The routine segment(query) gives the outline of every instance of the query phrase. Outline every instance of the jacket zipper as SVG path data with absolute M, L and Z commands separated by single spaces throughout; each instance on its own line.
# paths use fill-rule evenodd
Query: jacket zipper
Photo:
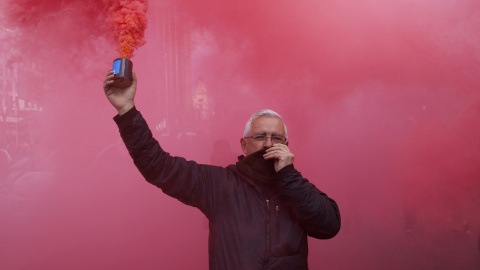
M 266 199 L 266 249 L 265 254 L 264 269 L 268 269 L 270 249 L 270 223 L 270 203 L 268 199 Z
M 275 212 L 276 214 L 276 242 L 279 243 L 280 239 L 279 240 L 280 236 L 280 232 L 279 215 L 279 207 L 277 204 Z

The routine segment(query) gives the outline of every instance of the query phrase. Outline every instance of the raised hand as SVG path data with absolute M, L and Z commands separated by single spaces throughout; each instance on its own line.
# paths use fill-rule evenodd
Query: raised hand
M 125 113 L 134 107 L 134 99 L 136 91 L 137 81 L 136 75 L 134 72 L 132 75 L 132 82 L 131 86 L 124 88 L 120 88 L 113 86 L 114 78 L 114 73 L 112 69 L 108 70 L 108 71 L 103 84 L 104 91 L 106 96 L 110 102 L 115 108 L 118 112 L 120 116 Z

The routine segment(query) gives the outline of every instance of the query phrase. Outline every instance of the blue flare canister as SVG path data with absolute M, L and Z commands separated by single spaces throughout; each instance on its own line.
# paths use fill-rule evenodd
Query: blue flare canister
M 132 72 L 133 64 L 129 59 L 123 58 L 118 58 L 113 61 L 113 67 L 112 69 L 114 73 L 114 79 L 113 86 L 120 88 L 124 88 L 129 87 L 132 83 Z

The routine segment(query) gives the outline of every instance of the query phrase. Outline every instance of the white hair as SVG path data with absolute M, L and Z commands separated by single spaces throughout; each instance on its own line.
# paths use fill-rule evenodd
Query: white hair
M 285 136 L 286 141 L 288 137 L 287 132 L 287 128 L 282 118 L 279 114 L 272 110 L 268 109 L 263 109 L 265 110 L 262 110 L 255 112 L 247 122 L 245 128 L 244 133 L 244 137 L 245 137 L 250 133 L 252 121 L 260 117 L 275 117 L 281 120 L 284 126 Z

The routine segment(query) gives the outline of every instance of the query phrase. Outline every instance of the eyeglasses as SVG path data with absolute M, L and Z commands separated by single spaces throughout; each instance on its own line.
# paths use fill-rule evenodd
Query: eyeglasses
M 270 138 L 272 143 L 278 143 L 285 144 L 286 140 L 286 138 L 285 137 L 280 135 L 276 135 L 269 137 L 265 135 L 259 134 L 258 135 L 248 136 L 249 137 L 244 137 L 245 139 L 250 138 L 258 142 L 265 142 Z

